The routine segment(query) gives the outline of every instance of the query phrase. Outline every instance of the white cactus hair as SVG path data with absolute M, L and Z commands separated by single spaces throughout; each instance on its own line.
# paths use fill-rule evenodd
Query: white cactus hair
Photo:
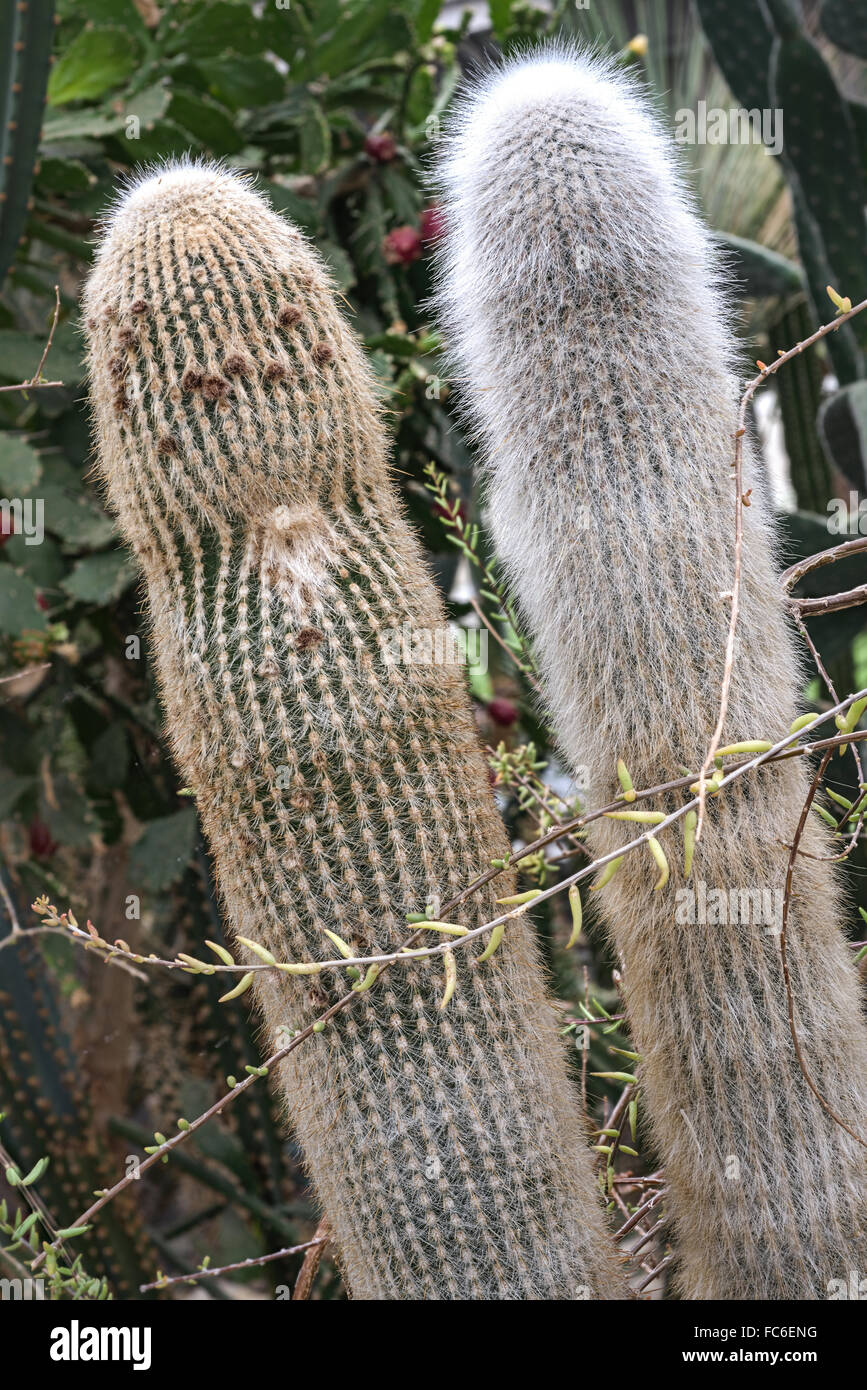
M 468 424 L 481 454 L 491 532 L 537 649 L 554 726 L 570 763 L 588 770 L 592 805 L 617 796 L 616 760 L 624 757 L 636 786 L 652 787 L 702 763 L 718 713 L 734 562 L 732 472 L 738 389 L 728 274 L 721 254 L 696 215 L 671 145 L 638 83 L 608 58 L 560 44 L 510 61 L 473 83 L 436 151 L 438 187 L 447 225 L 440 254 L 437 301 Z M 667 891 L 655 894 L 651 857 L 630 854 L 601 896 L 601 911 L 623 964 L 628 1008 L 656 1145 L 665 1163 L 682 1293 L 691 1298 L 817 1298 L 850 1267 L 867 1268 L 864 1226 L 864 1148 L 822 1108 L 800 1071 L 790 1035 L 778 935 L 754 923 L 688 927 L 675 922 L 676 893 L 686 886 L 674 835 L 665 845 L 673 871 Z M 852 1130 L 863 1131 L 867 1082 L 867 1035 L 839 921 L 840 896 L 822 829 L 809 824 L 797 866 L 786 940 L 801 1051 L 814 1083 Z M 753 489 L 744 517 L 742 607 L 725 740 L 783 736 L 795 714 L 800 673 L 776 575 L 774 531 L 755 454 L 745 440 L 745 487 Z M 808 781 L 798 759 L 755 774 L 711 804 L 693 874 L 728 892 L 779 891 Z M 621 824 L 600 820 L 589 827 L 589 846 L 598 857 L 632 838 Z

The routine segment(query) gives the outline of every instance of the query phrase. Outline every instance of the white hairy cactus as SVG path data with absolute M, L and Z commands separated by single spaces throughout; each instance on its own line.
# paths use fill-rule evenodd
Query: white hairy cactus
M 733 582 L 732 464 L 738 393 L 724 272 L 679 176 L 669 144 L 635 81 L 605 60 L 561 48 L 498 68 L 472 89 L 442 147 L 439 173 L 448 231 L 441 260 L 440 308 L 486 471 L 490 525 L 538 652 L 556 730 L 572 765 L 587 770 L 594 805 L 618 795 L 617 759 L 624 758 L 636 786 L 651 787 L 702 764 L 718 713 Z M 647 853 L 631 853 L 598 897 L 623 964 L 628 1004 L 655 1141 L 666 1165 L 681 1292 L 692 1298 L 823 1298 L 832 1280 L 867 1266 L 864 1208 L 865 1150 L 821 1105 L 801 1074 L 789 1027 L 777 921 L 688 926 L 677 920 L 678 889 L 686 888 L 678 831 L 662 837 L 671 867 L 671 883 L 655 893 L 658 870 Z M 800 856 L 786 939 L 800 1046 L 811 1079 L 851 1130 L 864 1132 L 867 1043 L 854 974 L 840 929 L 839 890 L 829 863 Z M 793 718 L 800 678 L 778 584 L 768 503 L 748 447 L 744 485 L 754 490 L 744 517 L 742 607 L 725 742 L 785 735 Z M 769 891 L 781 903 L 788 853 L 809 783 L 800 758 L 753 773 L 711 801 L 692 876 L 727 895 Z M 598 857 L 635 834 L 616 821 L 594 822 L 588 840 Z M 811 823 L 801 843 L 807 856 L 832 853 L 822 831 Z M 653 805 L 671 811 L 680 799 L 668 797 Z

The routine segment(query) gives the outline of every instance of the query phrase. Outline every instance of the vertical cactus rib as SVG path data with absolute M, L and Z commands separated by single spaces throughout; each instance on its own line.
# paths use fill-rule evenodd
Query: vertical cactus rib
M 228 922 L 285 961 L 329 957 L 328 928 L 365 954 L 395 950 L 407 936 L 406 915 L 457 893 L 506 847 L 460 673 L 391 659 L 399 635 L 442 628 L 444 615 L 388 473 L 385 439 L 364 354 L 338 312 L 326 269 L 299 231 L 273 213 L 245 180 L 215 166 L 180 164 L 145 177 L 123 197 L 112 216 L 84 297 L 98 466 L 124 535 L 141 562 L 166 721 L 183 779 L 194 789 Z M 477 964 L 481 947 L 456 951 L 457 992 L 443 1013 L 441 960 L 396 965 L 281 1065 L 281 1085 L 353 1296 L 373 1298 L 563 1298 L 620 1296 L 616 1257 L 606 1235 L 585 1137 L 529 927 L 517 921 L 494 959 Z M 304 1028 L 346 991 L 338 971 L 302 978 L 267 972 L 256 976 L 267 1050 L 279 1045 L 278 1028 Z M 463 905 L 460 920 L 476 926 L 496 913 L 492 886 Z
M 34 168 L 36 161 L 53 40 L 54 0 L 1 0 L 0 5 L 0 134 L 0 286 L 8 273 L 26 224 Z
M 654 786 L 701 764 L 717 717 L 728 626 L 732 569 L 731 474 L 739 388 L 733 369 L 736 347 L 718 253 L 694 213 L 663 134 L 633 80 L 596 57 L 558 48 L 496 70 L 469 93 L 446 140 L 439 171 L 448 229 L 441 256 L 440 306 L 470 424 L 483 454 L 492 534 L 535 643 L 563 750 L 603 805 L 618 795 L 617 760 L 623 758 L 636 786 Z M 621 961 L 641 1080 L 670 1189 L 681 1291 L 690 1298 L 823 1298 L 830 1281 L 866 1264 L 864 1151 L 821 1107 L 800 1073 L 789 1029 L 778 936 L 788 852 L 809 781 L 793 760 L 738 782 L 708 806 L 708 822 L 687 884 L 676 843 L 663 843 L 672 871 L 667 888 L 655 893 L 656 869 L 647 856 L 628 855 L 597 899 Z M 796 874 L 786 941 L 800 1045 L 816 1085 L 853 1129 L 863 1133 L 867 1084 L 867 1036 L 840 926 L 840 894 L 818 822 L 805 835 Z M 745 464 L 751 504 L 744 512 L 742 609 L 725 742 L 784 735 L 795 715 L 799 673 L 779 593 L 772 528 L 756 461 L 747 449 Z M 630 833 L 614 820 L 588 826 L 588 842 L 597 857 L 617 850 Z M 713 913 L 685 895 L 717 889 Z

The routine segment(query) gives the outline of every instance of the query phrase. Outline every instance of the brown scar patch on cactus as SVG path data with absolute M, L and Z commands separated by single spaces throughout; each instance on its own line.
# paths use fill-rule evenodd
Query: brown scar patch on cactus
M 305 651 L 316 645 L 324 639 L 324 634 L 317 629 L 310 627 L 305 627 L 300 630 L 295 640 L 295 646 L 297 651 Z
M 147 315 L 150 311 L 150 307 L 146 300 L 142 299 L 137 299 L 130 305 L 129 312 L 134 315 L 139 316 Z
M 303 317 L 303 312 L 300 307 L 294 304 L 285 304 L 279 310 L 277 316 L 277 321 L 280 326 L 284 328 L 290 328 L 300 323 Z
M 230 389 L 230 383 L 223 378 L 215 374 L 211 374 L 204 377 L 202 388 L 206 399 L 212 401 L 218 401 L 227 395 Z
M 250 371 L 250 365 L 247 359 L 241 353 L 234 353 L 227 357 L 223 365 L 223 369 L 226 375 L 230 377 L 239 376 L 243 377 L 248 375 Z
M 179 444 L 176 438 L 170 435 L 166 435 L 161 437 L 158 441 L 157 448 L 157 452 L 164 455 L 169 455 L 176 456 L 179 452 Z
M 266 366 L 263 373 L 265 380 L 274 383 L 284 381 L 288 375 L 287 369 L 280 363 L 276 361 L 271 361 Z
M 324 365 L 333 361 L 335 354 L 335 350 L 332 344 L 323 341 L 315 344 L 312 349 L 312 354 L 318 365 Z
M 119 344 L 126 347 L 132 346 L 136 341 L 136 333 L 130 328 L 124 327 L 118 329 L 116 337 Z
M 203 387 L 204 381 L 204 374 L 200 370 L 193 368 L 188 368 L 184 373 L 181 379 L 181 384 L 184 390 L 189 391 L 199 390 Z

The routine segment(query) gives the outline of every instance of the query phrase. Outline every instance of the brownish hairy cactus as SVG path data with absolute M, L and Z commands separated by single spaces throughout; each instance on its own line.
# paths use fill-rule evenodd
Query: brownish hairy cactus
M 337 310 L 329 277 L 310 245 L 241 180 L 217 168 L 185 165 L 161 170 L 128 192 L 111 217 L 87 290 L 85 304 L 99 467 L 124 535 L 141 562 L 167 727 L 183 779 L 193 786 L 230 925 L 286 961 L 330 958 L 329 928 L 366 955 L 398 949 L 407 937 L 406 915 L 457 893 L 508 846 L 491 794 L 460 671 L 395 660 L 403 632 L 441 632 L 444 614 L 388 473 L 384 435 L 364 354 Z M 583 1132 L 529 926 L 516 920 L 493 958 L 477 961 L 485 940 L 455 951 L 458 990 L 444 1012 L 441 958 L 399 963 L 280 1065 L 287 1104 L 354 1296 L 405 1298 L 561 1298 L 618 1296 L 617 1262 L 606 1237 Z M 256 975 L 268 1051 L 346 992 L 339 971 L 299 980 L 271 971 Z M 458 920 L 472 927 L 496 914 L 491 885 L 462 906 Z

